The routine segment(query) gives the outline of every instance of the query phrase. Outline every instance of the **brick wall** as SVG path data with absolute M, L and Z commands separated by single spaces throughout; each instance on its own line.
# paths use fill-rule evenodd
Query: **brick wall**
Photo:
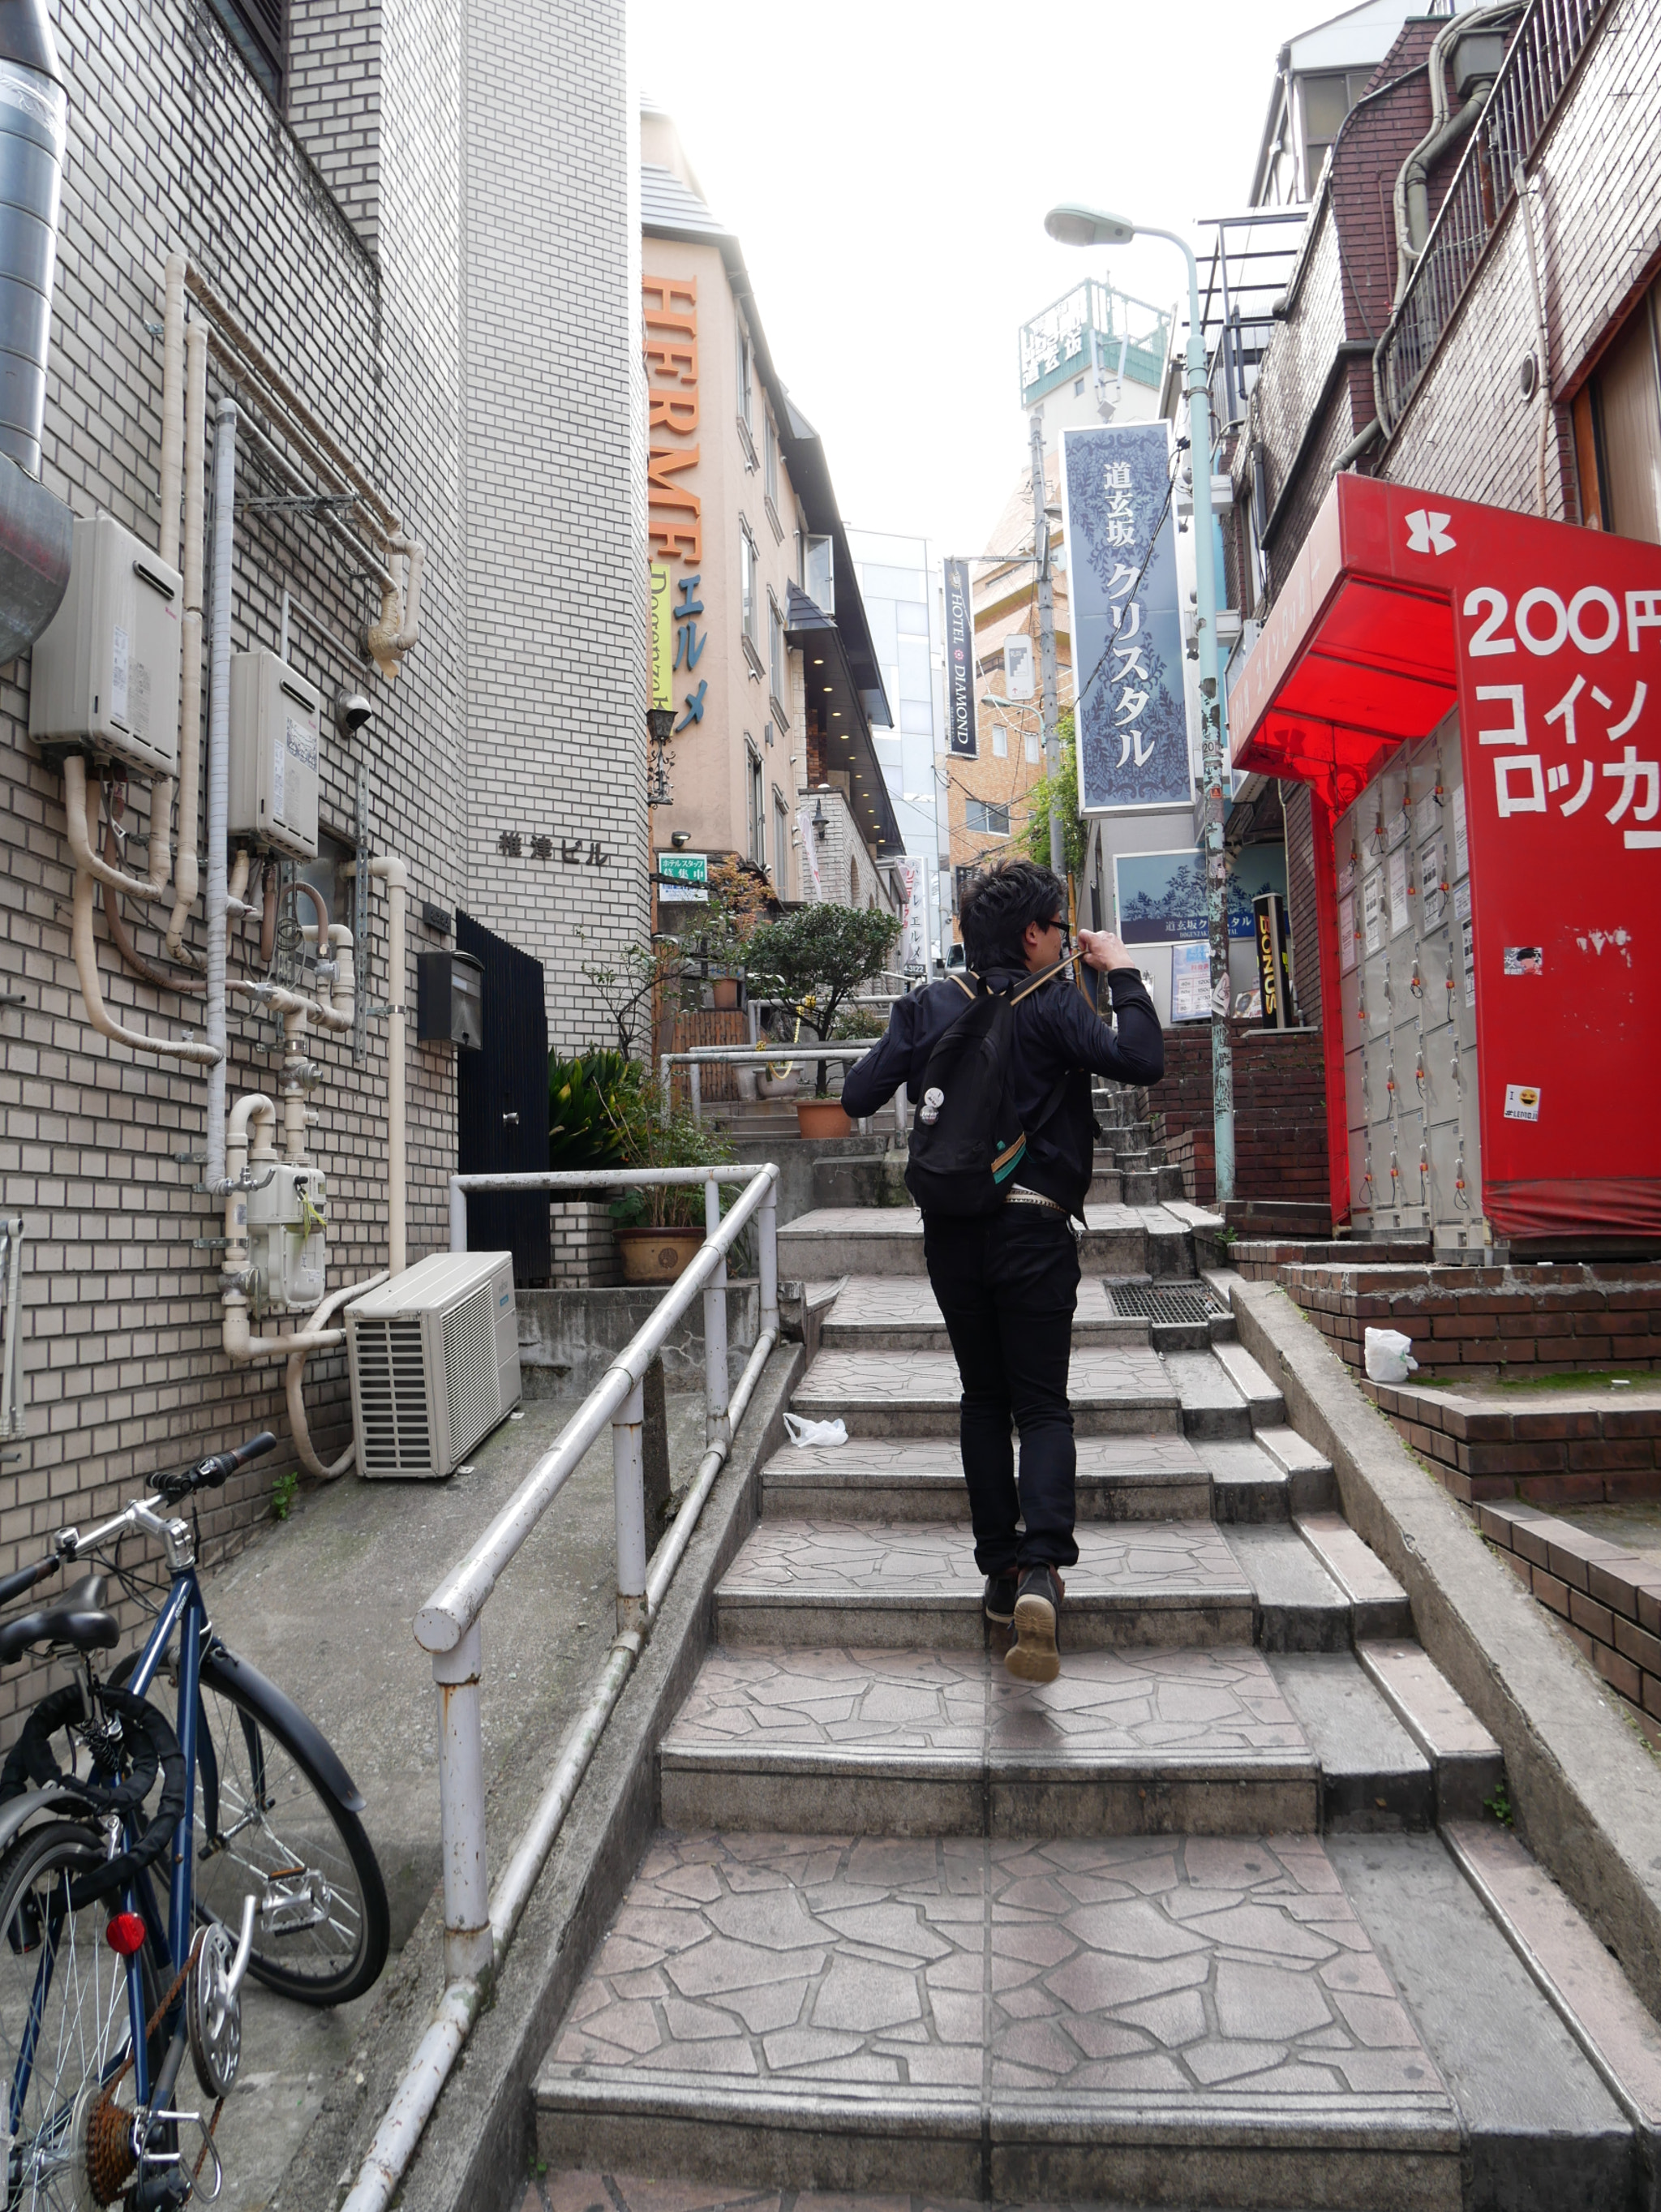
M 465 495 L 467 424 L 507 422 L 525 472 L 544 416 L 568 456 L 550 514 L 579 556 L 538 568 L 543 593 L 480 618 L 487 666 L 535 657 L 555 630 L 567 673 L 562 788 L 589 779 L 628 835 L 630 757 L 617 740 L 640 665 L 629 583 L 631 325 L 595 331 L 582 286 L 628 298 L 621 8 L 538 9 L 496 27 L 495 52 L 512 50 L 517 92 L 479 125 L 509 142 L 565 280 L 559 327 L 543 330 L 506 410 L 507 366 L 474 356 L 461 308 L 464 233 L 460 0 L 295 0 L 291 125 L 280 118 L 209 10 L 181 0 L 125 9 L 111 0 L 58 0 L 52 15 L 70 106 L 43 447 L 44 481 L 82 514 L 104 507 L 150 545 L 158 542 L 163 262 L 179 242 L 273 362 L 387 495 L 427 549 L 421 639 L 394 685 L 369 678 L 349 646 L 379 596 L 307 519 L 245 510 L 236 518 L 233 649 L 277 644 L 281 595 L 291 594 L 290 656 L 328 699 L 346 682 L 371 694 L 374 721 L 349 748 L 324 718 L 321 811 L 326 827 L 353 838 L 359 763 L 366 771 L 370 846 L 406 857 L 415 903 L 477 906 L 466 882 L 470 732 L 492 762 L 502 747 L 470 712 L 469 535 L 531 544 L 519 511 Z M 0 670 L 0 777 L 4 794 L 0 919 L 9 982 L 23 1003 L 0 1010 L 0 1204 L 27 1222 L 23 1352 L 29 1427 L 21 1460 L 0 1476 L 0 1571 L 36 1553 L 47 1532 L 106 1514 L 153 1472 L 265 1425 L 286 1432 L 279 1364 L 233 1368 L 222 1355 L 214 1236 L 222 1215 L 197 1182 L 206 1097 L 203 1079 L 96 1036 L 86 1022 L 69 945 L 71 884 L 61 784 L 27 738 L 29 659 Z M 307 1146 L 330 1178 L 331 1288 L 385 1264 L 386 1018 L 378 1018 L 361 1064 L 345 1042 L 307 1040 L 323 1074 Z M 454 1052 L 416 1044 L 409 1024 L 409 1256 L 443 1248 L 455 1144 Z M 121 966 L 98 920 L 101 988 L 116 1018 L 146 1032 L 201 1025 L 201 1003 L 146 984 Z M 273 1029 L 232 1001 L 228 1096 L 275 1087 Z M 364 999 L 413 1008 L 413 977 L 388 975 L 385 894 L 375 888 L 357 973 Z M 202 1520 L 210 1541 L 230 1540 L 262 1513 L 280 1458 L 233 1481 Z M 311 1364 L 306 1390 L 318 1443 L 337 1449 L 349 1419 L 340 1356 Z M 602 111 L 615 119 L 616 209 L 592 183 Z M 155 911 L 128 908 L 141 952 L 160 957 Z M 521 100 L 527 53 L 555 57 L 533 99 Z M 134 855 L 149 831 L 149 793 L 130 793 Z M 544 693 L 517 702 L 518 729 L 546 725 Z M 579 473 L 586 505 L 557 503 Z M 237 942 L 231 972 L 249 969 L 253 948 Z M 14 1674 L 0 1692 L 9 1706 L 28 1682 Z M 522 757 L 514 772 L 532 785 L 543 769 Z M 239 491 L 259 481 L 246 447 Z M 209 366 L 209 413 L 223 387 Z M 503 923 L 524 942 L 518 908 Z
M 1609 1686 L 1634 1707 L 1652 1747 L 1661 1753 L 1661 1563 L 1644 1554 L 1630 1553 L 1526 1504 L 1497 1503 L 1477 1509 L 1480 1530 L 1524 1583 L 1550 1613 Z
M 1318 1031 L 1269 1032 L 1255 1023 L 1230 1022 L 1235 1085 L 1236 1191 L 1238 1197 L 1324 1204 L 1328 1198 L 1325 1080 Z M 1162 1118 L 1167 1158 L 1192 1175 L 1191 1201 L 1207 1205 L 1215 1197 L 1211 1058 L 1209 1024 L 1186 1023 L 1165 1030 L 1165 1077 L 1147 1092 L 1149 1111 Z
M 615 1287 L 622 1282 L 621 1266 L 607 1200 L 575 1200 L 558 1202 L 550 1206 L 550 1284 L 554 1288 Z

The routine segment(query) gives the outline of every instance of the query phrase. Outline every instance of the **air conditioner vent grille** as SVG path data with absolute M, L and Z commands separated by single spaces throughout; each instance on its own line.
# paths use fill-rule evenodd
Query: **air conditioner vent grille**
M 444 1337 L 448 1420 L 452 1451 L 464 1452 L 498 1420 L 500 1413 L 492 1286 L 486 1283 L 444 1316 Z
M 431 1474 L 433 1458 L 425 1386 L 421 1323 L 415 1318 L 361 1319 L 356 1328 L 359 1398 L 362 1414 L 360 1445 L 363 1474 L 386 1476 Z

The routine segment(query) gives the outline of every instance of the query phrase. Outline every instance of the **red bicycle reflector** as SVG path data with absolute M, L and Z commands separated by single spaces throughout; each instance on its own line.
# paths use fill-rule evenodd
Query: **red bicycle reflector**
M 146 1934 L 145 1924 L 141 1916 L 134 1912 L 124 1911 L 114 1915 L 106 1925 L 106 1939 L 111 1948 L 124 1958 L 134 1955 L 143 1945 Z

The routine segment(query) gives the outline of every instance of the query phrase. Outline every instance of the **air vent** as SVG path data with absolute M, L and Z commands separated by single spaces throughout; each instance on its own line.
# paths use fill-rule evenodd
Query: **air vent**
M 1208 1285 L 1195 1284 L 1112 1284 L 1108 1286 L 1115 1316 L 1125 1318 L 1144 1319 L 1155 1324 L 1200 1325 L 1225 1314 L 1228 1310 Z
M 517 1324 L 511 1254 L 434 1255 L 356 1301 L 345 1314 L 360 1472 L 367 1478 L 433 1479 L 449 1475 L 518 1401 L 520 1395 Z

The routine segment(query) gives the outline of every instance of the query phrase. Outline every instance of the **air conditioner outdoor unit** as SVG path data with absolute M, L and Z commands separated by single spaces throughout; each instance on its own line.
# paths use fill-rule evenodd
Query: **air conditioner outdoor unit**
M 496 1252 L 433 1255 L 349 1305 L 345 1316 L 359 1472 L 367 1479 L 437 1479 L 449 1475 L 519 1400 L 521 1392 L 512 1255 Z

